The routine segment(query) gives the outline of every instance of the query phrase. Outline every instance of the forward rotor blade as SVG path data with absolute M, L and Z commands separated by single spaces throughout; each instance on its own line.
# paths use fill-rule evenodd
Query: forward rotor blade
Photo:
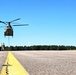
M 11 25 L 14 26 L 28 26 L 28 24 L 20 24 L 18 25 Z
M 19 18 L 17 19 L 16 19 L 12 21 L 10 21 L 10 23 L 21 19 Z
M 5 22 L 1 21 L 0 22 L 0 23 L 7 24 Z

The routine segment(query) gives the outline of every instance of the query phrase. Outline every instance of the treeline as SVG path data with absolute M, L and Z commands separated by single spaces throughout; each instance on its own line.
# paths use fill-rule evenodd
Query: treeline
M 76 50 L 76 46 L 70 46 L 58 45 L 60 46 L 56 45 L 34 45 L 32 46 L 10 46 L 10 49 L 7 45 L 5 48 L 5 50 L 15 50 L 13 51 L 22 50 Z

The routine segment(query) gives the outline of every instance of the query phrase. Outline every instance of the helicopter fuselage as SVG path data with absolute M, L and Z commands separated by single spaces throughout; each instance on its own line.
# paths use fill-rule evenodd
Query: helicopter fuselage
M 6 27 L 4 31 L 4 35 L 7 36 L 13 36 L 13 30 L 11 24 L 10 26 L 10 22 L 8 22 Z

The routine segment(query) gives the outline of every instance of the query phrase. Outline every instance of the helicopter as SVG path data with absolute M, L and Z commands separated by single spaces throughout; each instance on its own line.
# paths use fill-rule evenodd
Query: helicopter
M 18 18 L 9 22 L 5 22 L 1 21 L 0 22 L 1 23 L 5 24 L 7 26 L 1 26 L 0 28 L 3 27 L 5 27 L 4 34 L 4 36 L 12 36 L 13 38 L 13 30 L 12 26 L 28 26 L 28 24 L 21 24 L 15 25 L 11 25 L 11 23 L 15 21 L 20 20 L 20 18 Z

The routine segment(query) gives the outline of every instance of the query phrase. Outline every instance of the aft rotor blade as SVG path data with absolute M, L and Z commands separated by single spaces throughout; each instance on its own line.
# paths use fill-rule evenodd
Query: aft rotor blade
M 28 24 L 20 24 L 18 25 L 11 25 L 14 26 L 28 26 Z
M 21 19 L 19 18 L 17 19 L 16 19 L 12 21 L 10 21 L 10 23 Z

